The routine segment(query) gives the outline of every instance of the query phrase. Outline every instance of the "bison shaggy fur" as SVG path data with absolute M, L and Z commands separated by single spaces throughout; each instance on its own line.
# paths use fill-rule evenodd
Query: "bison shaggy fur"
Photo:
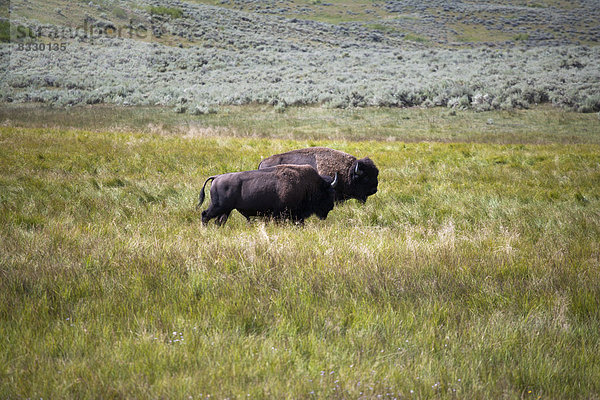
M 288 219 L 301 223 L 308 217 L 314 214 L 324 220 L 334 206 L 334 188 L 338 181 L 327 176 L 320 176 L 315 169 L 307 165 L 279 165 L 258 170 L 229 173 L 209 177 L 205 182 L 199 197 L 198 208 L 204 202 L 204 189 L 209 180 L 214 180 L 210 189 L 211 203 L 207 210 L 202 212 L 202 222 L 206 223 L 215 217 L 218 225 L 225 223 L 231 211 L 236 209 L 249 220 L 253 216 L 263 216 L 273 218 L 277 220 Z
M 281 164 L 304 164 L 309 165 L 316 169 L 319 174 L 332 177 L 337 173 L 339 177 L 339 183 L 335 190 L 335 201 L 339 202 L 354 198 L 364 203 L 369 196 L 377 192 L 379 171 L 372 160 L 367 157 L 360 159 L 341 151 L 323 147 L 311 147 L 274 155 L 263 160 L 258 166 L 258 170 Z

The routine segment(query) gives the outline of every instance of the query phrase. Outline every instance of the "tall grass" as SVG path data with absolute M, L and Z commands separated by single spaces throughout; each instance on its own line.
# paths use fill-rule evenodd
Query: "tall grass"
M 92 397 L 211 398 L 597 398 L 600 394 L 600 148 L 596 145 L 536 145 L 380 142 L 370 141 L 212 137 L 0 127 L 0 398 L 88 398 Z M 262 156 L 309 145 L 324 145 L 374 159 L 380 170 L 380 191 L 363 206 L 352 200 L 335 208 L 324 222 L 311 217 L 304 227 L 260 221 L 249 224 L 235 212 L 224 227 L 202 226 L 194 206 L 202 180 L 211 174 L 255 168 Z

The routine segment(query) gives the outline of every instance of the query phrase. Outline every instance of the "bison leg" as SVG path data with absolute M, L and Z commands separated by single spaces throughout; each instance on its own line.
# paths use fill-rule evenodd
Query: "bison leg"
M 229 216 L 229 213 L 224 213 L 217 218 L 216 223 L 219 226 L 223 225 L 227 220 Z
M 304 226 L 304 218 L 298 215 L 293 215 L 291 218 L 291 219 L 296 226 Z
M 202 223 L 205 224 L 209 222 L 212 218 L 217 218 L 217 225 L 222 225 L 227 219 L 231 210 L 225 209 L 221 207 L 214 207 L 211 205 L 208 209 L 202 212 Z
M 209 210 L 206 210 L 202 212 L 202 224 L 207 224 L 210 220 L 213 217 L 209 217 L 207 211 Z
M 255 215 L 248 212 L 245 210 L 237 210 L 246 218 L 247 222 L 248 223 L 252 222 L 251 221 L 250 217 Z

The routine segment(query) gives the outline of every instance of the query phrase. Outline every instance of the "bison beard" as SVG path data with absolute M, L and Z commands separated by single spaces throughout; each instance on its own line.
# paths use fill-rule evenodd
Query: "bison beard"
M 339 174 L 339 183 L 336 188 L 335 201 L 339 202 L 354 198 L 364 203 L 367 197 L 376 193 L 378 184 L 378 170 L 372 160 L 367 157 L 359 159 L 349 154 L 333 149 L 321 147 L 315 147 L 295 150 L 271 156 L 263 160 L 258 166 L 259 170 L 281 164 L 309 165 L 316 169 L 319 174 L 333 177 L 335 174 Z
M 200 193 L 198 207 L 203 203 L 205 186 L 210 180 L 214 180 L 210 189 L 211 197 L 211 203 L 207 210 L 202 212 L 202 222 L 206 223 L 215 218 L 218 225 L 222 225 L 226 222 L 231 211 L 236 209 L 249 220 L 253 216 L 261 216 L 270 217 L 278 220 L 288 218 L 296 222 L 302 223 L 309 215 L 316 214 L 320 219 L 325 219 L 334 205 L 334 189 L 338 181 L 327 176 L 320 176 L 313 167 L 303 165 L 281 165 L 259 170 L 230 173 L 209 177 L 205 182 Z

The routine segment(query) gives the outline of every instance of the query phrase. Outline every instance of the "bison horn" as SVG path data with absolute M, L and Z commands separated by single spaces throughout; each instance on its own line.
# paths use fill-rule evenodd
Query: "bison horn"
M 336 187 L 338 183 L 338 174 L 336 171 L 335 176 L 333 182 L 331 183 L 331 187 L 333 188 L 337 188 Z
M 354 171 L 356 175 L 362 175 L 363 173 L 364 172 L 359 169 L 359 164 L 357 161 L 355 168 L 356 169 Z

